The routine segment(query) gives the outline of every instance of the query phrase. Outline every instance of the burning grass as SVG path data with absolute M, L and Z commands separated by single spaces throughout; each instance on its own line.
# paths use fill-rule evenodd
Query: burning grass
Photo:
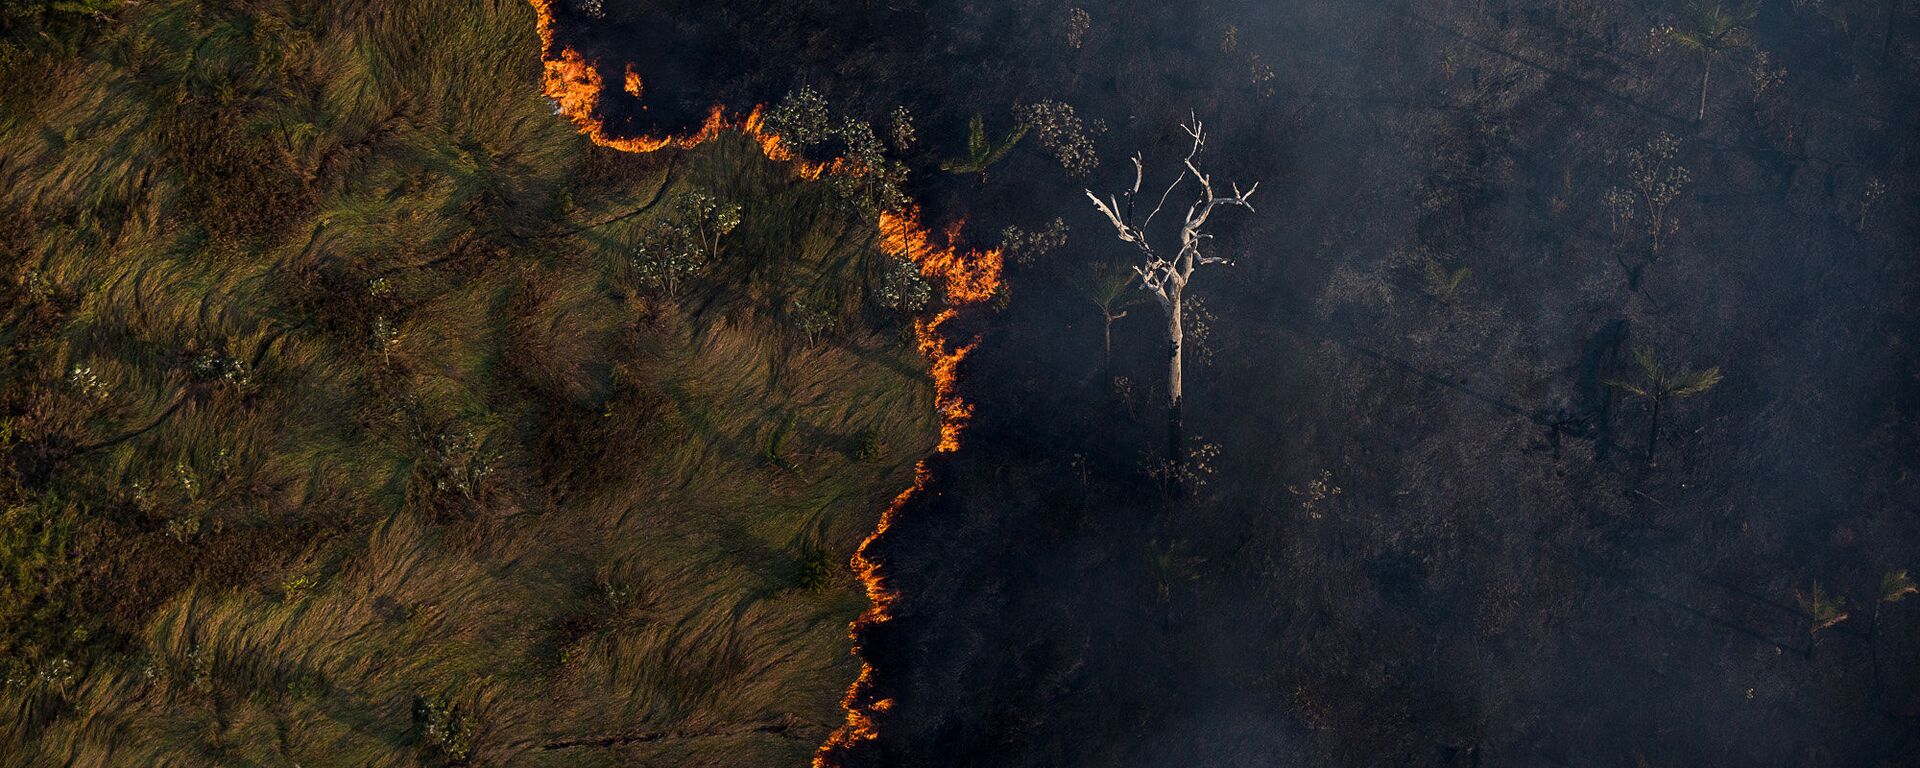
M 847 623 L 863 611 L 862 585 L 844 563 L 952 419 L 951 376 L 930 386 L 919 354 L 938 324 L 909 325 L 866 307 L 864 286 L 894 250 L 830 192 L 765 162 L 780 148 L 752 129 L 602 174 L 582 174 L 591 151 L 528 84 L 541 82 L 524 4 L 434 0 L 372 15 L 350 3 L 246 14 L 174 0 L 128 8 L 93 55 L 60 55 L 30 116 L 0 125 L 0 200 L 37 224 L 6 230 L 0 302 L 9 321 L 0 430 L 16 458 L 0 481 L 10 525 L 0 611 L 10 683 L 1 688 L 0 765 L 269 763 L 391 765 L 454 760 L 538 765 L 801 764 L 842 720 Z M 676 297 L 648 295 L 625 277 L 633 241 L 690 191 L 708 191 L 748 204 L 726 254 Z M 243 170 L 298 180 L 290 199 L 245 190 L 280 189 L 280 181 L 209 190 L 182 138 L 232 155 Z M 201 91 L 221 111 L 210 125 L 160 106 Z M 829 330 L 796 333 L 786 310 L 817 306 Z M 209 203 L 209 193 L 262 197 L 272 215 Z
M 927 362 L 935 385 L 935 406 L 940 415 L 939 452 L 955 451 L 974 409 L 959 393 L 957 376 L 960 365 L 978 341 L 955 343 L 944 330 L 958 307 L 988 301 L 1001 287 L 1002 254 L 998 250 L 966 251 L 959 242 L 957 222 L 940 244 L 921 221 L 917 208 L 880 211 L 876 225 L 878 245 L 886 254 L 915 263 L 923 275 L 940 286 L 952 306 L 915 323 L 916 345 Z M 740 120 L 730 118 L 716 105 L 700 128 L 684 134 L 621 136 L 609 128 L 602 116 L 602 100 L 612 94 L 599 63 L 555 41 L 552 0 L 533 0 L 544 63 L 543 91 L 554 104 L 556 113 L 564 116 L 596 145 L 641 155 L 668 148 L 691 149 L 713 141 L 725 132 L 737 132 L 757 144 L 766 159 L 782 163 L 797 179 L 816 180 L 826 176 L 862 176 L 873 170 L 843 157 L 821 162 L 802 157 L 780 136 L 767 128 L 760 105 Z M 842 701 L 847 721 L 832 733 L 816 753 L 813 764 L 818 768 L 835 764 L 846 751 L 877 737 L 876 717 L 891 708 L 893 701 L 878 694 L 874 668 L 865 661 Z M 925 484 L 927 471 L 924 462 L 916 470 L 915 482 L 885 509 L 875 530 L 856 548 L 851 564 L 868 594 L 869 608 L 850 626 L 857 653 L 862 634 L 891 617 L 890 608 L 897 595 L 886 585 L 880 563 L 868 557 L 869 546 L 886 534 L 897 514 Z M 626 66 L 623 91 L 629 99 L 644 97 L 644 75 Z

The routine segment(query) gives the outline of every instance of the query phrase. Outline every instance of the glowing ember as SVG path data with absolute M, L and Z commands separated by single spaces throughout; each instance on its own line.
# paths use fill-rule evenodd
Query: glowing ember
M 974 408 L 958 393 L 958 367 L 978 345 L 978 338 L 954 346 L 941 328 L 956 315 L 956 307 L 986 302 L 999 290 L 1003 259 L 999 250 L 964 251 L 955 245 L 959 226 L 952 227 L 938 244 L 919 219 L 919 210 L 911 208 L 879 215 L 877 241 L 884 253 L 916 263 L 923 275 L 943 289 L 950 308 L 915 323 L 918 350 L 928 360 L 941 427 L 937 452 L 955 452 Z M 623 137 L 612 134 L 596 114 L 609 88 L 597 64 L 570 47 L 555 45 L 553 0 L 529 0 L 535 9 L 544 65 L 542 88 L 556 109 L 595 144 L 627 152 L 646 153 L 669 147 L 691 149 L 731 129 L 754 139 L 766 158 L 784 164 L 799 177 L 811 180 L 825 175 L 862 176 L 868 169 L 844 158 L 822 163 L 806 160 L 778 135 L 767 129 L 759 106 L 742 119 L 730 119 L 721 107 L 715 106 L 700 129 L 688 135 Z M 930 474 L 924 461 L 917 465 L 913 484 L 894 499 L 882 513 L 874 531 L 858 546 L 850 563 L 869 596 L 870 607 L 850 625 L 855 654 L 859 656 L 864 632 L 889 620 L 898 594 L 886 587 L 879 563 L 867 557 L 871 545 L 889 531 L 900 510 L 926 487 Z M 863 660 L 860 673 L 842 700 L 847 719 L 817 751 L 812 761 L 814 768 L 830 768 L 847 749 L 878 738 L 875 716 L 891 709 L 893 700 L 877 697 L 872 666 Z M 643 77 L 629 64 L 620 91 L 637 100 L 645 93 Z

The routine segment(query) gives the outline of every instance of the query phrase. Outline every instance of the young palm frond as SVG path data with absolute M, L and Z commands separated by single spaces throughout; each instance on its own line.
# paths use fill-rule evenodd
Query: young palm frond
M 1449 270 L 1439 260 L 1429 259 L 1426 264 L 1425 275 L 1430 293 L 1444 303 L 1451 304 L 1458 295 L 1462 286 L 1471 273 L 1471 268 L 1464 266 Z
M 1845 609 L 1845 600 L 1837 595 L 1829 595 L 1816 579 L 1806 593 L 1796 590 L 1795 595 L 1797 603 L 1808 616 L 1809 635 L 1813 636 L 1846 620 L 1850 615 Z
M 1017 126 L 999 143 L 992 142 L 987 133 L 983 116 L 975 114 L 969 123 L 968 155 L 965 159 L 942 162 L 942 170 L 958 175 L 983 172 L 1006 156 L 1011 150 L 1027 133 L 1030 126 L 1024 122 Z
M 1907 569 L 1888 570 L 1883 576 L 1878 596 L 1878 603 L 1896 603 L 1911 595 L 1920 593 L 1920 588 L 1910 576 Z
M 1610 380 L 1608 384 L 1643 398 L 1655 400 L 1694 396 L 1710 390 L 1722 380 L 1723 376 L 1718 366 L 1699 371 L 1671 368 L 1659 360 L 1649 347 L 1635 348 L 1633 353 L 1642 375 L 1639 381 L 1618 379 Z
M 1674 41 L 1691 50 L 1715 53 L 1744 44 L 1746 27 L 1755 14 L 1750 10 L 1736 7 L 1717 0 L 1709 2 L 1690 2 L 1679 19 L 1680 23 L 1667 33 Z

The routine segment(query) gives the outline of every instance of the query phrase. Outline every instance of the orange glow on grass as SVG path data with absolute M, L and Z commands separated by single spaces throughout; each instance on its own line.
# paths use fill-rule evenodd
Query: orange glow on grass
M 880 213 L 876 242 L 884 253 L 916 263 L 923 276 L 943 290 L 948 306 L 931 317 L 915 320 L 917 349 L 928 362 L 941 429 L 936 453 L 954 452 L 975 409 L 958 391 L 958 369 L 979 343 L 977 338 L 955 345 L 942 329 L 957 314 L 957 307 L 980 304 L 992 298 L 1002 287 L 1003 256 L 998 249 L 971 251 L 957 246 L 959 225 L 951 226 L 939 243 L 921 222 L 918 209 Z M 743 118 L 730 118 L 720 106 L 713 107 L 703 124 L 689 135 L 616 136 L 596 114 L 609 88 L 597 64 L 569 46 L 556 45 L 552 0 L 532 0 L 543 59 L 542 91 L 554 104 L 554 108 L 594 144 L 626 152 L 647 153 L 667 148 L 692 149 L 727 131 L 736 131 L 754 140 L 766 158 L 785 165 L 799 178 L 815 180 L 827 175 L 860 177 L 868 173 L 866 167 L 841 157 L 824 163 L 803 158 L 787 141 L 766 127 L 762 107 L 756 107 Z M 869 598 L 869 607 L 849 625 L 857 657 L 864 632 L 891 619 L 898 594 L 887 586 L 880 564 L 867 555 L 871 546 L 888 532 L 907 503 L 923 491 L 931 475 L 924 461 L 916 465 L 914 482 L 884 509 L 875 528 L 858 546 L 850 564 Z M 844 751 L 878 737 L 876 717 L 892 709 L 893 699 L 879 697 L 873 678 L 876 671 L 863 658 L 860 672 L 841 701 L 847 718 L 818 749 L 812 761 L 813 768 L 833 768 Z M 646 93 L 642 75 L 628 64 L 619 90 L 637 100 Z

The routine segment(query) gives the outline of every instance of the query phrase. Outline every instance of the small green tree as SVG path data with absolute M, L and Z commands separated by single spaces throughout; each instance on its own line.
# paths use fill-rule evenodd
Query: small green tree
M 1662 413 L 1667 403 L 1673 399 L 1691 397 L 1709 391 L 1721 381 L 1722 375 L 1718 367 L 1697 371 L 1667 365 L 1658 359 L 1650 348 L 1641 347 L 1633 351 L 1640 375 L 1634 380 L 1614 379 L 1607 383 L 1649 402 L 1651 411 L 1646 449 L 1647 462 L 1651 463 L 1654 458 Z
M 805 148 L 819 144 L 832 137 L 831 113 L 825 97 L 809 86 L 803 85 L 798 89 L 790 92 L 776 105 L 766 113 L 765 124 L 768 129 L 796 148 Z
M 1074 277 L 1074 286 L 1081 296 L 1098 310 L 1103 320 L 1103 370 L 1111 368 L 1112 324 L 1126 317 L 1130 308 L 1144 302 L 1147 295 L 1138 289 L 1138 274 L 1130 269 L 1108 262 L 1100 262 Z
M 871 124 L 866 121 L 848 118 L 839 124 L 833 134 L 843 143 L 844 157 L 860 172 L 835 174 L 828 177 L 828 185 L 839 194 L 870 214 L 904 209 L 911 202 L 904 190 L 908 175 L 907 166 L 887 156 L 886 148 Z
M 676 199 L 674 219 L 647 230 L 636 245 L 632 257 L 634 275 L 642 285 L 668 295 L 676 295 L 686 282 L 704 270 L 707 265 L 719 258 L 723 250 L 725 237 L 741 223 L 742 207 L 702 192 L 694 192 Z
M 1722 53 L 1742 47 L 1748 42 L 1747 27 L 1753 16 L 1753 12 L 1719 0 L 1693 0 L 1686 5 L 1675 24 L 1662 28 L 1667 37 L 1687 49 L 1701 54 L 1703 61 L 1699 104 L 1696 121 L 1703 121 L 1707 103 L 1711 72 L 1714 62 Z
M 877 306 L 890 311 L 905 314 L 917 313 L 926 308 L 933 298 L 933 288 L 915 263 L 902 259 L 888 259 L 883 272 L 869 289 L 871 299 Z

